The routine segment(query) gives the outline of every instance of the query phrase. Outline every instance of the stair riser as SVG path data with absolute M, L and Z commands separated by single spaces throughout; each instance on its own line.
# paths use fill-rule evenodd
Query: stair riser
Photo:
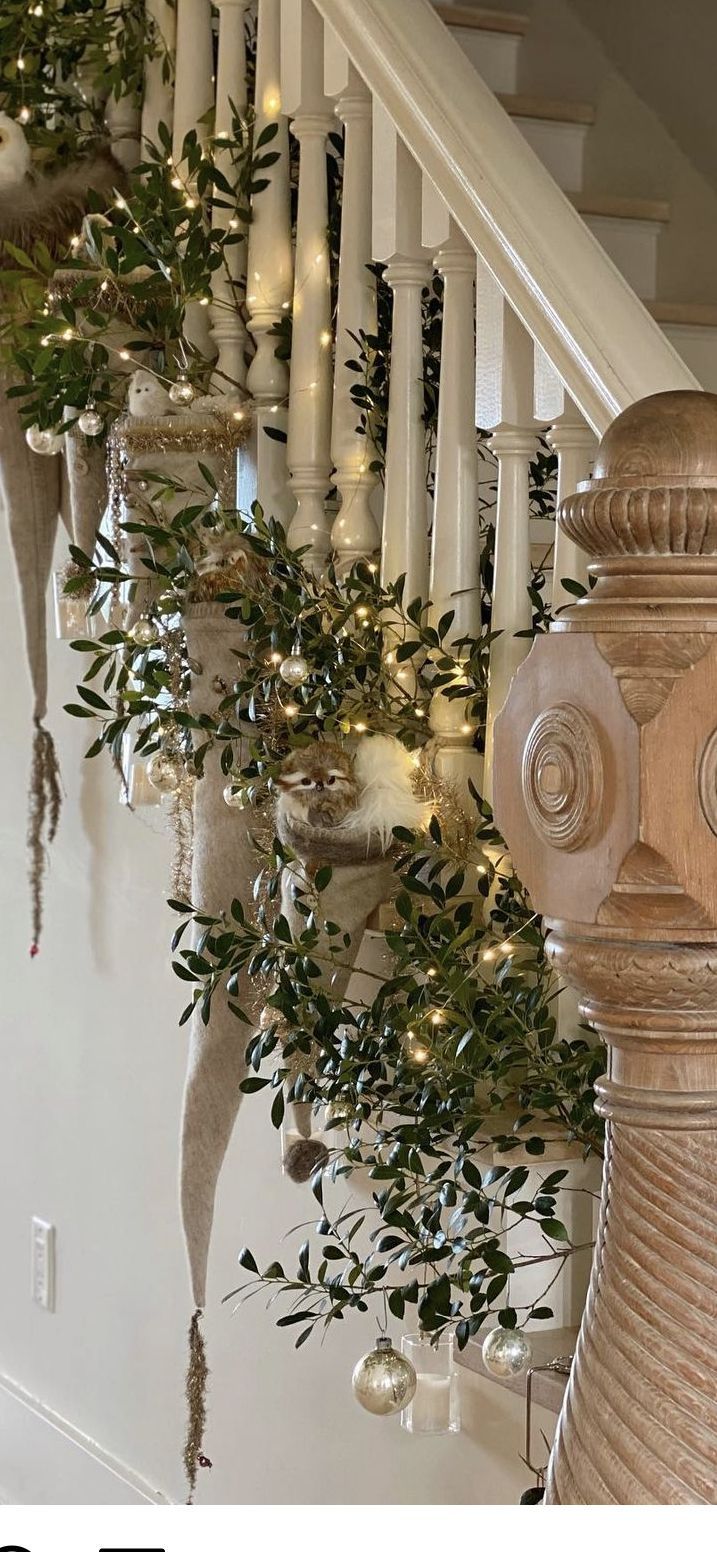
M 532 119 L 515 117 L 514 122 L 544 165 L 565 192 L 579 193 L 583 186 L 583 168 L 585 143 L 590 126 L 542 119 Z
M 697 378 L 703 389 L 717 394 L 717 328 L 707 326 L 663 324 L 663 331 L 684 361 Z
M 662 228 L 660 223 L 627 218 L 623 219 L 586 215 L 583 219 L 627 281 L 643 300 L 653 300 L 657 294 L 658 241 Z
M 518 35 L 496 33 L 461 27 L 450 27 L 450 31 L 466 55 L 493 91 L 511 93 L 517 91 L 518 73 L 518 61 L 521 39 Z

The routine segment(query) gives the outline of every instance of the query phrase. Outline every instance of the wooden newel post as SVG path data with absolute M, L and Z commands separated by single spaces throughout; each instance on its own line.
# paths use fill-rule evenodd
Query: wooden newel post
M 601 443 L 592 480 L 562 503 L 560 525 L 589 555 L 597 584 L 590 598 L 565 613 L 519 669 L 496 729 L 494 805 L 518 872 L 548 923 L 550 952 L 557 969 L 580 993 L 583 1013 L 608 1045 L 608 1075 L 597 1084 L 597 1109 L 609 1123 L 600 1226 L 588 1299 L 548 1476 L 546 1503 L 717 1503 L 717 720 L 717 396 L 686 391 L 652 395 L 618 416 Z

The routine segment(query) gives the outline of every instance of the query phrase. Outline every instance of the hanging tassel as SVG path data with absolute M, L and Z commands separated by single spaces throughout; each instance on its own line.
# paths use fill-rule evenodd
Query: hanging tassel
M 189 1491 L 186 1503 L 190 1506 L 194 1500 L 199 1466 L 211 1467 L 212 1463 L 202 1452 L 202 1447 L 206 1422 L 206 1396 L 209 1371 L 207 1366 L 205 1342 L 200 1326 L 203 1311 L 198 1307 L 193 1314 L 189 1329 L 189 1356 L 186 1380 L 187 1430 L 183 1458 L 185 1473 Z
M 44 899 L 44 879 L 47 860 L 47 845 L 51 844 L 56 834 L 61 805 L 61 791 L 59 767 L 53 737 L 36 717 L 32 754 L 29 795 L 28 833 L 27 837 L 33 938 L 30 949 L 31 958 L 37 956 L 42 929 Z

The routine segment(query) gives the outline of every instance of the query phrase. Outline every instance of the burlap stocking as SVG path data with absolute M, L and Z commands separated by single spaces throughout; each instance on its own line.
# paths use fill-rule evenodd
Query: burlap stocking
M 107 502 L 107 483 L 104 448 L 96 443 L 88 441 L 75 426 L 65 437 L 65 453 L 70 506 L 72 542 L 91 558 L 94 552 L 97 534 Z
M 59 773 L 52 737 L 42 724 L 47 708 L 47 665 L 46 596 L 61 503 L 62 461 L 60 455 L 40 456 L 28 448 L 15 405 L 0 387 L 0 488 L 8 519 L 11 545 L 17 571 L 28 661 L 34 697 L 33 713 L 35 728 L 31 770 L 28 839 L 32 913 L 32 953 L 36 953 L 42 928 L 45 845 L 54 838 L 60 807 Z

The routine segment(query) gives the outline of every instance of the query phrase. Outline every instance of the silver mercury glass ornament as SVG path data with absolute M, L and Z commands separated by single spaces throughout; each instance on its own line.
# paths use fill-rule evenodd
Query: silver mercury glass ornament
M 374 1349 L 362 1357 L 355 1366 L 352 1377 L 352 1387 L 355 1398 L 364 1409 L 376 1416 L 388 1416 L 399 1412 L 410 1403 L 415 1393 L 417 1381 L 416 1372 L 410 1361 L 393 1348 L 391 1340 L 388 1336 L 378 1336 Z
M 522 1331 L 517 1329 L 510 1330 L 499 1327 L 487 1334 L 482 1347 L 482 1357 L 485 1368 L 495 1377 L 501 1379 L 508 1379 L 522 1373 L 530 1364 L 532 1353 L 530 1341 Z
M 103 429 L 104 423 L 103 419 L 96 409 L 93 401 L 90 401 L 85 409 L 80 415 L 78 419 L 78 424 L 81 431 L 87 436 L 95 436 L 101 433 Z
M 36 424 L 27 428 L 25 438 L 27 444 L 34 453 L 44 456 L 52 456 L 62 451 L 63 441 L 62 436 L 49 429 L 41 429 Z
M 186 374 L 182 372 L 169 388 L 169 397 L 174 406 L 185 407 L 190 406 L 195 397 L 195 389 Z
M 161 793 L 170 793 L 176 791 L 180 785 L 184 771 L 182 762 L 175 756 L 165 751 L 159 750 L 152 755 L 147 763 L 147 777 L 152 786 Z
M 288 684 L 292 686 L 300 686 L 308 679 L 310 671 L 309 666 L 302 654 L 299 644 L 295 643 L 289 656 L 282 660 L 278 670 L 280 677 Z
M 141 616 L 130 629 L 129 634 L 132 640 L 137 646 L 146 647 L 157 641 L 159 633 L 156 623 L 146 616 Z
M 225 804 L 231 808 L 243 809 L 245 806 L 245 796 L 244 789 L 231 781 L 223 788 L 223 796 Z

